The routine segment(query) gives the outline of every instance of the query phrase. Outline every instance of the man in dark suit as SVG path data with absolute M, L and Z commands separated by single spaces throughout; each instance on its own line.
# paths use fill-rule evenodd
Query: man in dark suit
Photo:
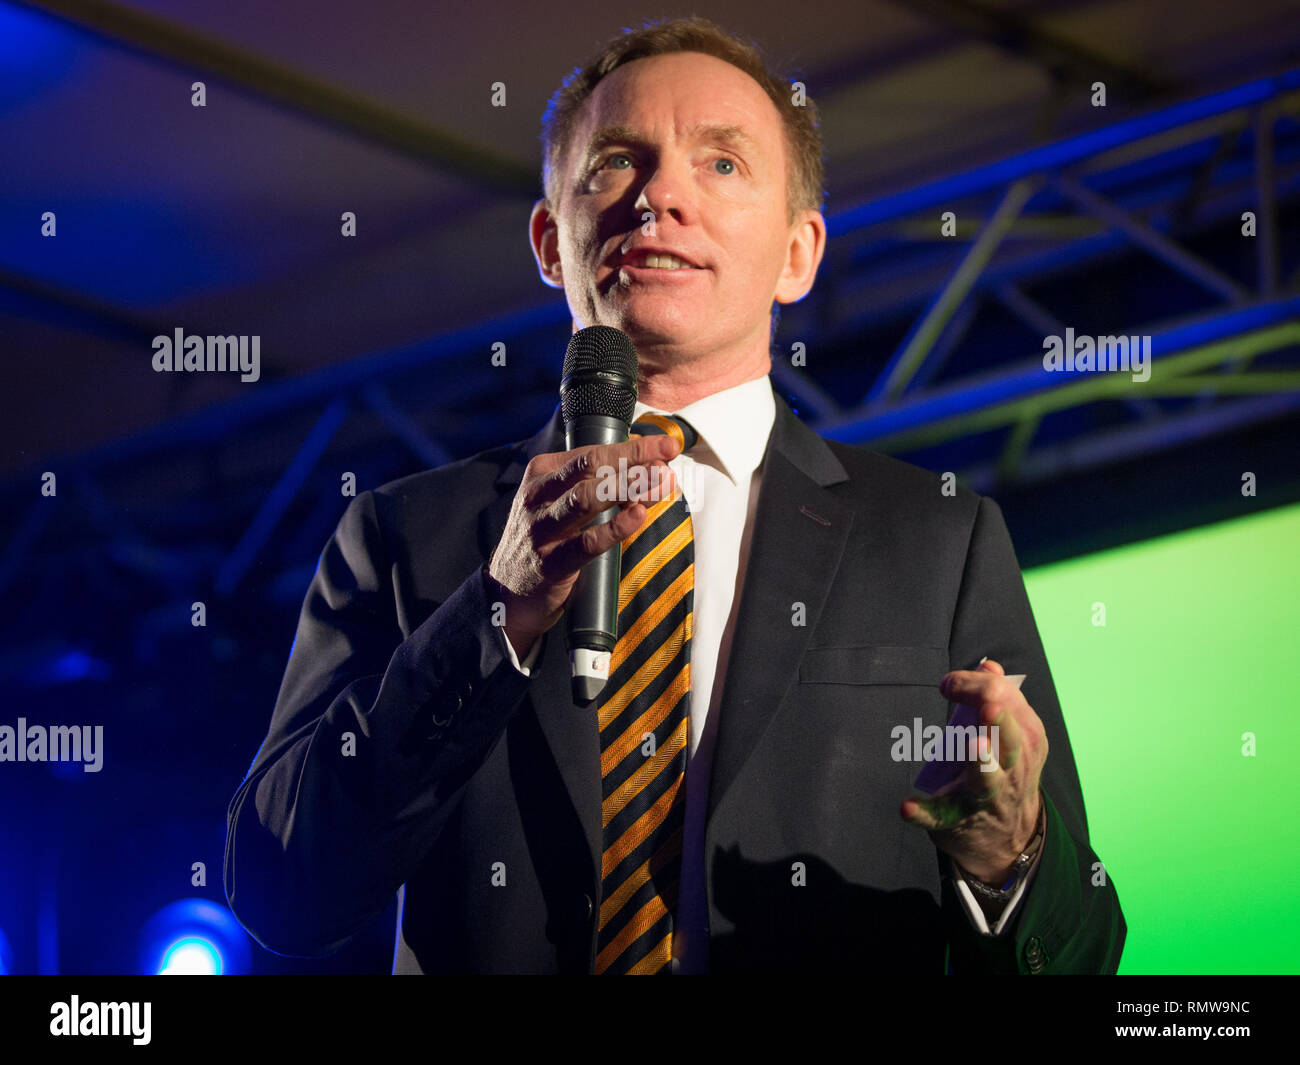
M 664 958 L 635 971 L 1115 972 L 1126 932 L 1115 889 L 1089 846 L 1083 801 L 1061 713 L 1010 540 L 996 504 L 913 466 L 817 437 L 769 387 L 769 309 L 808 293 L 825 247 L 815 123 L 744 47 L 702 20 L 680 20 L 620 38 L 558 93 L 547 118 L 547 196 L 534 208 L 530 236 L 543 280 L 565 291 L 576 325 L 613 324 L 634 338 L 640 359 L 638 411 L 679 414 L 700 436 L 688 453 L 669 435 L 634 436 L 627 444 L 565 452 L 560 412 L 533 438 L 363 493 L 346 510 L 309 589 L 268 736 L 231 804 L 224 885 L 233 911 L 260 942 L 277 951 L 315 956 L 335 949 L 399 893 L 396 972 L 604 972 L 618 951 L 663 946 Z M 623 459 L 690 501 L 695 549 L 687 772 L 679 782 L 685 827 L 674 838 L 670 903 L 612 945 L 600 937 L 611 906 L 602 752 L 594 709 L 573 704 L 560 618 L 582 564 L 647 529 L 657 496 L 602 498 L 599 479 Z M 906 799 L 918 770 L 909 736 L 944 725 L 951 703 L 972 707 L 994 742 L 931 799 Z M 1026 678 L 1016 688 L 1001 662 Z

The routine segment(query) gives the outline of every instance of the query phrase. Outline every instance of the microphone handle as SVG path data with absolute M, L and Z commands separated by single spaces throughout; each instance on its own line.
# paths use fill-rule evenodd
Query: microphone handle
M 621 551 L 615 546 L 587 562 L 579 574 L 567 608 L 567 645 L 570 658 L 573 696 L 576 703 L 584 705 L 595 699 L 603 689 L 608 678 L 610 656 L 617 638 L 618 587 L 621 574 Z M 589 445 L 604 445 L 626 442 L 629 438 L 629 423 L 604 415 L 588 414 L 578 416 L 565 424 L 566 450 Z M 596 525 L 611 521 L 618 513 L 618 507 L 610 507 L 598 515 L 589 525 Z

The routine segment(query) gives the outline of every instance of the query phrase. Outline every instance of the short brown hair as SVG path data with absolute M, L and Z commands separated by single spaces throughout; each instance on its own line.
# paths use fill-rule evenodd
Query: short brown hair
M 544 194 L 551 207 L 558 207 L 558 184 L 564 171 L 569 141 L 581 106 L 602 79 L 624 64 L 640 59 L 678 52 L 699 52 L 724 60 L 752 77 L 765 91 L 782 117 L 789 168 L 787 175 L 787 207 L 790 220 L 802 209 L 822 210 L 825 198 L 823 151 L 815 105 L 805 93 L 800 106 L 792 101 L 791 83 L 786 73 L 772 69 L 756 44 L 729 33 L 708 19 L 694 17 L 647 22 L 635 30 L 626 29 L 612 39 L 584 66 L 574 69 L 551 98 L 542 120 Z

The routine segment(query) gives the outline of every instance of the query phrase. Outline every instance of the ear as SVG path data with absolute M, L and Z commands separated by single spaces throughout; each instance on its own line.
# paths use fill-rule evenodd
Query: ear
M 809 292 L 814 282 L 818 268 L 824 254 L 826 242 L 826 225 L 820 211 L 804 209 L 791 227 L 787 250 L 785 266 L 779 278 L 774 297 L 778 303 L 785 304 L 797 302 Z
M 529 221 L 529 235 L 531 247 L 543 282 L 553 288 L 564 288 L 558 248 L 558 234 L 555 218 L 549 207 L 547 200 L 543 198 L 534 204 Z

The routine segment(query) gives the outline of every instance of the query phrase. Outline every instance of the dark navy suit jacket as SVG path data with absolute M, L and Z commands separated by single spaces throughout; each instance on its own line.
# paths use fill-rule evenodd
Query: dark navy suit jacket
M 958 972 L 1115 972 L 1127 930 L 1113 883 L 1098 876 L 1068 736 L 1008 532 L 996 503 L 964 489 L 945 496 L 937 476 L 912 465 L 817 436 L 778 398 L 718 725 L 705 842 L 712 971 Z M 590 972 L 595 953 L 601 843 L 600 749 L 593 713 L 572 704 L 562 622 L 548 633 L 529 678 L 510 665 L 480 572 L 498 541 L 529 457 L 565 448 L 559 411 L 535 437 L 364 492 L 351 502 L 319 559 L 265 742 L 230 805 L 224 884 L 231 909 L 260 943 L 279 953 L 318 956 L 336 949 L 399 894 L 396 972 Z M 1026 678 L 1022 691 L 1045 725 L 1050 750 L 1042 777 L 1048 829 L 1037 875 L 1005 935 L 981 937 L 960 907 L 941 857 L 926 832 L 903 822 L 897 811 L 920 767 L 890 758 L 896 725 L 944 725 L 951 707 L 936 688 L 946 670 L 973 668 L 985 654 Z M 804 604 L 804 625 L 792 624 L 795 602 Z

